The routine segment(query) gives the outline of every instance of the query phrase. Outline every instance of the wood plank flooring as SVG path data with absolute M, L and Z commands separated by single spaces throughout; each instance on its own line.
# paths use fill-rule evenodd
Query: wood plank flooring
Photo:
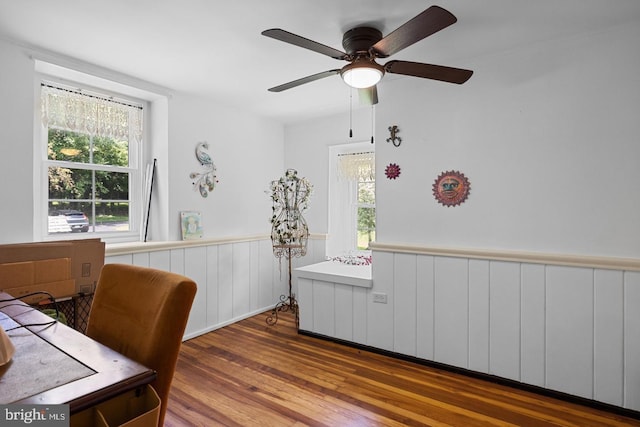
M 293 317 L 285 312 L 275 326 L 270 327 L 265 324 L 266 314 L 255 316 L 190 340 L 184 343 L 179 357 L 164 426 L 326 426 L 335 427 L 358 426 L 521 426 L 640 426 L 640 421 L 489 382 L 373 353 L 313 337 L 297 334 Z

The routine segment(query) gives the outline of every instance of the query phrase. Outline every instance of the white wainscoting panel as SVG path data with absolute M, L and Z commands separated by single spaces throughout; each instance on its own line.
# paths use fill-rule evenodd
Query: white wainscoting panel
M 299 311 L 299 325 L 300 329 L 308 331 L 315 331 L 316 329 L 313 320 L 315 310 L 310 308 L 314 306 L 313 289 L 314 289 L 313 280 L 306 278 L 297 278 L 298 300 L 299 307 L 305 307 L 306 309 Z
M 591 398 L 593 389 L 593 327 L 594 323 L 593 310 L 593 270 L 581 268 L 552 266 L 546 268 L 546 314 L 547 318 L 546 343 L 546 387 L 582 397 Z
M 518 381 L 520 377 L 520 342 L 521 320 L 521 278 L 520 265 L 516 263 L 500 262 L 490 262 L 489 283 L 489 329 L 490 333 L 489 342 L 490 374 Z
M 344 340 L 353 341 L 353 321 L 354 323 L 353 313 L 354 287 L 349 285 L 339 284 L 334 284 L 334 293 L 335 299 L 333 303 L 335 309 L 334 318 L 335 330 L 334 337 Z
M 394 339 L 394 326 L 393 322 L 394 306 L 394 254 L 386 252 L 377 252 L 372 254 L 372 271 L 373 285 L 371 292 L 387 294 L 387 304 L 373 303 L 373 295 L 370 293 L 367 307 L 367 317 L 369 321 L 367 329 L 367 344 L 384 350 L 393 351 Z M 376 265 L 386 266 L 377 270 Z
M 520 347 L 521 365 L 520 380 L 525 383 L 541 387 L 545 387 L 545 350 L 546 346 L 545 335 L 546 328 L 545 307 L 545 265 L 522 263 L 521 268 L 522 275 L 521 290 L 521 326 Z
M 417 323 L 416 328 L 416 339 L 417 357 L 428 360 L 434 360 L 434 345 L 435 339 L 434 335 L 435 327 L 435 287 L 434 264 L 434 257 L 430 256 L 419 256 L 416 261 L 416 297 L 417 307 L 416 319 Z
M 353 312 L 354 316 L 353 323 L 353 337 L 352 341 L 359 344 L 367 344 L 367 333 L 369 320 L 368 317 L 368 300 L 370 297 L 370 292 L 368 288 L 358 287 L 353 287 Z
M 434 361 L 468 369 L 469 327 L 469 301 L 468 260 L 459 258 L 435 257 L 435 290 L 434 313 L 435 317 L 434 328 Z M 374 272 L 384 268 L 384 266 L 374 266 Z
M 182 262 L 184 275 L 194 280 L 197 284 L 202 283 L 206 283 L 207 279 L 207 270 L 201 267 L 207 265 L 207 247 L 196 247 L 192 248 L 185 248 L 183 253 Z M 207 325 L 207 298 L 208 288 L 203 288 L 199 287 L 198 291 L 201 295 L 195 299 L 187 325 L 187 330 L 198 330 L 205 329 Z M 176 259 L 182 254 L 176 253 Z
M 278 303 L 281 295 L 288 295 L 288 261 L 274 258 L 269 236 L 251 237 L 252 238 L 225 239 L 220 241 L 166 242 L 154 243 L 127 248 L 108 248 L 104 263 L 122 263 L 150 267 L 182 274 L 193 279 L 199 286 L 191 311 L 185 334 L 185 340 L 237 321 L 271 309 Z M 324 261 L 325 238 L 309 238 L 307 256 L 294 259 L 293 265 L 300 266 Z
M 624 283 L 624 306 L 623 310 L 624 314 L 624 366 L 623 370 L 624 374 L 624 402 L 623 406 L 640 411 L 640 308 L 640 272 L 625 272 Z
M 336 283 L 322 282 L 322 286 L 313 286 L 312 291 L 314 306 L 318 307 L 318 309 L 313 311 L 313 324 L 317 333 L 333 337 L 336 336 L 335 313 L 336 308 L 335 301 L 335 291 Z
M 219 263 L 218 265 L 219 246 L 207 246 L 206 273 L 206 283 L 203 296 L 198 296 L 198 300 L 204 301 L 205 319 L 205 325 L 200 324 L 196 327 L 186 329 L 189 331 L 206 330 L 206 325 L 215 325 L 220 323 L 219 292 Z M 195 314 L 192 308 L 191 317 L 194 317 Z M 198 293 L 201 293 L 199 288 Z
M 623 405 L 623 375 L 619 375 L 624 369 L 624 355 L 623 351 L 624 337 L 624 275 L 622 271 L 608 270 L 595 270 L 594 280 L 594 399 L 600 401 L 619 406 Z
M 413 356 L 417 356 L 417 311 L 418 309 L 416 296 L 417 290 L 417 260 L 415 256 L 407 254 L 399 254 L 394 257 L 394 289 L 392 301 L 394 305 L 394 346 L 393 351 L 399 353 Z
M 300 329 L 398 353 L 492 375 L 634 410 L 640 409 L 640 265 L 632 260 L 598 259 L 591 268 L 589 258 L 566 256 L 545 262 L 542 254 L 530 255 L 518 260 L 516 255 L 501 253 L 483 258 L 477 250 L 466 257 L 460 253 L 439 255 L 430 249 L 413 253 L 405 248 L 396 251 L 374 249 L 372 268 L 373 285 L 371 289 L 308 279 L 299 279 L 301 318 Z M 387 304 L 374 302 L 373 293 L 387 294 Z
M 490 263 L 484 260 L 469 260 L 469 353 L 468 368 L 472 370 L 484 373 L 489 373 L 490 359 L 490 314 L 490 275 L 489 271 Z

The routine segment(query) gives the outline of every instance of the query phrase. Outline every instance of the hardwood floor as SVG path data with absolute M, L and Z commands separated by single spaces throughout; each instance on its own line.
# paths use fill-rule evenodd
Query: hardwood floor
M 640 421 L 576 404 L 565 402 L 481 380 L 436 369 L 316 338 L 297 334 L 292 316 L 285 313 L 274 327 L 266 326 L 264 313 L 184 342 L 179 358 L 165 422 L 165 426 L 403 426 L 425 426 L 640 426 Z

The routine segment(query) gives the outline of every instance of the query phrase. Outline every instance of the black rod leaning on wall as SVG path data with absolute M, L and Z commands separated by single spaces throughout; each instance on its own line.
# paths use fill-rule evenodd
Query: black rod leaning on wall
M 147 212 L 145 216 L 145 223 L 144 242 L 147 242 L 148 233 L 148 229 L 150 216 L 151 203 L 151 199 L 153 192 L 153 183 L 154 185 L 156 166 L 157 160 L 158 159 L 154 158 L 152 167 L 151 176 L 151 181 L 149 187 L 148 201 Z

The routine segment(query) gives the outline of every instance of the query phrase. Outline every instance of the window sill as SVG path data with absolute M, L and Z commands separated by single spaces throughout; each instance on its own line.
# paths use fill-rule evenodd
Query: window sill
M 327 261 L 319 263 L 297 268 L 293 271 L 298 278 L 303 278 L 341 284 L 367 288 L 372 288 L 373 284 L 372 277 L 371 265 L 350 265 L 335 261 Z

